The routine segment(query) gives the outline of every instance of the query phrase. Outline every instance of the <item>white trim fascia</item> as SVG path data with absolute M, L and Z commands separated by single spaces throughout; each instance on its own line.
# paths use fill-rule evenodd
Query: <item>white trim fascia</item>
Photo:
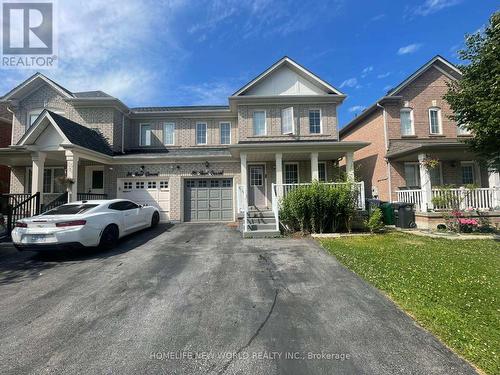
M 433 66 L 441 72 L 450 78 L 456 80 L 451 75 L 433 64 L 438 61 L 444 64 L 462 76 L 462 72 L 454 66 L 446 61 L 438 55 L 434 58 L 415 72 L 399 85 L 388 93 L 387 96 L 393 96 L 401 90 L 407 86 L 417 78 L 429 68 Z
M 253 86 L 263 79 L 268 76 L 277 69 L 286 63 L 290 64 L 297 69 L 303 74 L 310 78 L 313 81 L 318 83 L 324 87 L 338 95 L 345 95 L 328 83 L 317 76 L 313 73 L 304 68 L 286 56 L 278 61 L 265 71 L 244 86 L 232 95 L 230 96 L 239 96 Z
M 61 94 L 66 98 L 73 98 L 73 97 L 56 85 L 50 80 L 40 73 L 35 73 L 35 74 L 23 83 L 5 95 L 2 99 L 3 100 L 9 100 L 10 97 L 38 79 L 41 79 L 55 90 Z

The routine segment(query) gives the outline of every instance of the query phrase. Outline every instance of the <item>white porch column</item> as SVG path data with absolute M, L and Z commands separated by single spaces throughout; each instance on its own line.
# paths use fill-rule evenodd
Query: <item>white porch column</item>
M 32 154 L 32 179 L 31 194 L 34 194 L 38 192 L 43 193 L 44 164 L 46 157 L 46 153 L 41 152 L 37 152 Z
M 66 170 L 66 176 L 69 180 L 70 177 L 74 182 L 70 185 L 69 184 L 67 188 L 68 194 L 68 202 L 72 202 L 77 200 L 78 176 L 78 163 L 79 159 L 78 155 L 71 151 L 65 151 L 66 161 L 67 165 Z
M 275 160 L 276 166 L 275 164 L 276 176 L 276 181 L 277 189 L 276 193 L 278 198 L 281 198 L 283 195 L 283 185 L 282 187 L 283 182 L 282 157 L 282 153 L 276 153 L 275 156 Z
M 346 168 L 347 180 L 350 182 L 354 182 L 355 178 L 354 173 L 354 159 L 353 152 L 347 152 L 345 156 L 346 158 Z
M 496 209 L 500 207 L 500 176 L 499 172 L 491 170 L 489 172 L 489 188 L 494 189 L 493 193 L 492 202 L 492 208 Z
M 319 180 L 318 161 L 318 152 L 312 152 L 310 156 L 311 162 L 311 182 L 313 181 L 317 181 Z
M 422 196 L 422 201 L 420 209 L 421 211 L 425 212 L 429 209 L 433 209 L 432 200 L 432 189 L 431 182 L 430 173 L 427 167 L 423 163 L 426 157 L 426 154 L 419 154 L 418 156 L 420 177 Z

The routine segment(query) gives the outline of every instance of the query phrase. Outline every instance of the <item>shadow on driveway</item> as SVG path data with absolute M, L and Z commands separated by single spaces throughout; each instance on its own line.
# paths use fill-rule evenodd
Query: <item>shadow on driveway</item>
M 69 262 L 80 262 L 88 260 L 103 259 L 119 255 L 134 249 L 146 243 L 171 229 L 174 224 L 161 224 L 154 228 L 145 229 L 135 233 L 126 236 L 120 239 L 116 247 L 110 250 L 102 250 L 98 248 L 73 249 L 63 250 L 47 250 L 43 252 L 36 252 L 26 251 L 20 252 L 15 249 L 12 244 L 3 243 L 0 249 L 0 286 L 36 278 L 41 273 L 62 263 Z

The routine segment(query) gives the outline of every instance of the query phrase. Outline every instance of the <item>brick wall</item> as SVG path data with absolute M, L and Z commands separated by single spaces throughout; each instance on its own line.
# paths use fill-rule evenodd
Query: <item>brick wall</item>
M 277 105 L 254 106 L 238 105 L 238 114 L 239 140 L 241 141 L 290 140 L 309 139 L 307 140 L 318 139 L 337 139 L 337 127 L 336 104 L 304 105 L 277 104 Z M 281 125 L 281 110 L 291 106 L 294 108 L 294 119 L 296 127 L 296 134 L 292 135 L 283 135 Z M 253 136 L 253 112 L 257 110 L 266 110 L 267 136 Z M 322 125 L 322 134 L 311 134 L 309 130 L 309 109 L 321 109 Z
M 220 146 L 220 122 L 231 122 L 231 143 L 237 143 L 237 123 L 236 118 L 229 119 L 221 118 L 204 119 L 196 118 L 170 118 L 172 119 L 146 120 L 132 120 L 127 130 L 127 144 L 126 148 L 139 148 L 140 136 L 140 123 L 152 124 L 152 129 L 151 148 L 167 147 L 172 149 L 172 145 L 164 146 L 163 141 L 163 124 L 166 122 L 172 122 L 175 124 L 174 147 L 190 147 L 197 146 L 196 141 L 196 123 L 200 122 L 207 123 L 207 144 L 203 146 Z
M 387 163 L 384 156 L 386 151 L 384 135 L 384 128 L 383 113 L 382 109 L 377 109 L 363 121 L 364 125 L 349 133 L 343 137 L 342 141 L 367 141 L 371 144 L 354 153 L 355 167 L 356 178 L 365 182 L 365 197 L 372 197 L 372 187 L 378 192 L 379 199 L 384 200 L 389 200 L 389 180 Z
M 455 122 L 448 118 L 452 113 L 448 103 L 442 98 L 447 91 L 447 83 L 450 79 L 440 71 L 434 68 L 430 68 L 419 77 L 412 82 L 398 94 L 403 97 L 401 105 L 391 104 L 386 104 L 388 131 L 389 139 L 401 139 L 400 115 L 400 111 L 406 101 L 408 102 L 408 106 L 413 109 L 415 137 L 428 139 L 431 138 L 457 138 L 457 127 Z M 442 128 L 443 132 L 443 136 L 433 135 L 430 134 L 430 130 L 428 109 L 435 106 L 441 108 Z

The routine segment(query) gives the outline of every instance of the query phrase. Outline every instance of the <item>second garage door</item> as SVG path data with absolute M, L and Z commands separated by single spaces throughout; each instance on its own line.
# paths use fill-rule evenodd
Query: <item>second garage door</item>
M 184 221 L 233 221 L 233 183 L 232 179 L 186 179 L 184 186 Z

